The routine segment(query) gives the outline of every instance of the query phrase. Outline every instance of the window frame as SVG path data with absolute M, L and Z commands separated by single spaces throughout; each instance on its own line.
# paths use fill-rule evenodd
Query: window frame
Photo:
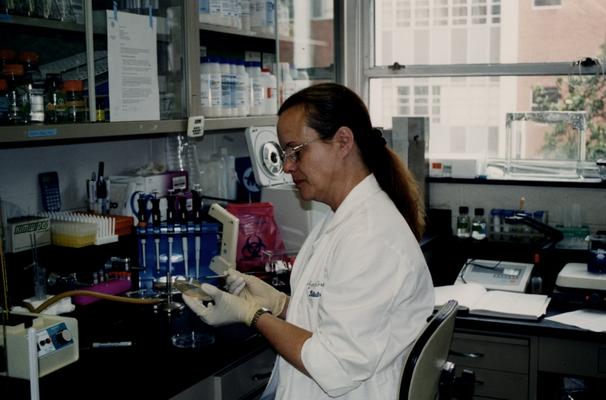
M 411 78 L 468 77 L 497 77 L 568 76 L 572 74 L 588 76 L 603 73 L 601 65 L 583 66 L 581 59 L 562 62 L 524 63 L 499 63 L 432 65 L 401 65 L 396 62 L 391 65 L 375 65 L 374 53 L 375 33 L 375 0 L 345 0 L 343 29 L 346 48 L 351 49 L 343 52 L 344 67 L 342 82 L 357 92 L 370 108 L 370 83 L 372 79 Z M 415 107 L 411 102 L 410 107 Z M 542 9 L 548 7 L 538 7 Z

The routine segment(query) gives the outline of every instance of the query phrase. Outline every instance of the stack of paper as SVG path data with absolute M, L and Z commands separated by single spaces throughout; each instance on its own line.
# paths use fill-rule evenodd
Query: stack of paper
M 435 306 L 438 307 L 453 299 L 458 301 L 461 309 L 468 309 L 470 314 L 498 317 L 525 319 L 538 319 L 546 313 L 550 298 L 544 295 L 528 294 L 495 290 L 488 291 L 482 285 L 475 283 L 469 283 L 465 284 L 461 284 L 437 287 L 435 289 Z

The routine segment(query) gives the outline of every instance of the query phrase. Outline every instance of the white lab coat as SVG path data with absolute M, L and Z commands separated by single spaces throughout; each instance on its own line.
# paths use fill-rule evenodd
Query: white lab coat
M 313 333 L 302 348 L 302 362 L 312 378 L 302 374 L 281 357 L 277 358 L 269 387 L 276 387 L 276 399 L 287 400 L 347 399 L 374 400 L 396 399 L 404 361 L 415 338 L 431 313 L 434 305 L 433 284 L 421 250 L 409 227 L 385 192 L 381 190 L 374 176 L 370 175 L 353 189 L 334 214 L 330 213 L 310 234 L 297 257 L 291 276 L 292 293 L 286 320 Z

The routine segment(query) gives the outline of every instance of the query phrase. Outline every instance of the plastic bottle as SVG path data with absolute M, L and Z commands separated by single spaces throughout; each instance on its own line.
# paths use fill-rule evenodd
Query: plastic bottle
M 263 115 L 275 115 L 277 112 L 277 100 L 276 96 L 277 92 L 277 88 L 276 77 L 272 74 L 268 68 L 262 68 L 261 73 L 261 78 L 263 90 Z
M 290 12 L 285 0 L 279 0 L 277 5 L 278 9 L 278 31 L 279 35 L 287 37 L 291 36 L 290 31 Z
M 207 117 L 217 117 L 221 116 L 221 89 L 221 73 L 219 64 L 216 58 L 212 57 L 203 57 L 201 65 L 201 102 L 203 115 Z
M 44 81 L 42 75 L 39 69 L 39 57 L 38 53 L 31 51 L 23 51 L 19 53 L 19 61 L 24 67 L 24 75 L 29 76 L 33 83 Z
M 0 79 L 0 125 L 7 125 L 9 122 L 9 110 L 8 89 L 8 82 L 4 79 Z
M 275 33 L 275 18 L 274 14 L 275 4 L 275 0 L 251 0 L 251 29 L 256 32 L 271 35 Z
M 460 238 L 469 238 L 471 233 L 471 224 L 469 214 L 468 216 L 469 211 L 468 207 L 462 205 L 459 209 L 459 215 L 457 216 L 456 229 L 456 235 Z
M 279 63 L 280 69 L 281 84 L 280 89 L 280 105 L 289 97 L 296 92 L 296 87 L 295 82 L 292 78 L 290 72 L 290 68 L 289 63 Z
M 236 68 L 236 85 L 235 89 L 236 97 L 236 114 L 239 116 L 245 116 L 250 114 L 250 79 L 248 74 L 244 66 L 244 62 L 242 60 L 238 60 L 235 62 Z
M 250 82 L 250 115 L 263 115 L 263 101 L 264 97 L 263 92 L 263 84 L 261 76 L 260 62 L 256 61 L 250 61 L 246 63 L 246 70 L 249 76 Z
M 484 208 L 474 208 L 474 217 L 472 221 L 471 233 L 471 237 L 476 240 L 484 240 L 487 236 L 487 225 L 486 221 L 484 217 Z
M 210 1 L 208 0 L 198 0 L 198 8 L 199 22 L 202 23 L 210 23 Z
M 228 59 L 220 58 L 221 82 L 221 116 L 227 117 L 228 116 L 233 116 L 234 112 L 232 100 L 233 79 Z
M 69 122 L 84 122 L 86 119 L 86 106 L 83 94 L 83 81 L 79 80 L 65 80 L 64 84 L 66 111 L 66 120 Z
M 241 30 L 246 31 L 251 31 L 251 0 L 240 0 L 239 2 L 240 8 Z

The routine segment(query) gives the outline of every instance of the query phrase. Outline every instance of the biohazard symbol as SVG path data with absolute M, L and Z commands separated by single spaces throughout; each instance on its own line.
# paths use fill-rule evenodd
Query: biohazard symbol
M 261 257 L 262 252 L 267 246 L 263 242 L 260 236 L 254 235 L 250 235 L 252 236 L 248 236 L 244 245 L 242 248 L 241 252 L 245 259 L 252 259 Z

